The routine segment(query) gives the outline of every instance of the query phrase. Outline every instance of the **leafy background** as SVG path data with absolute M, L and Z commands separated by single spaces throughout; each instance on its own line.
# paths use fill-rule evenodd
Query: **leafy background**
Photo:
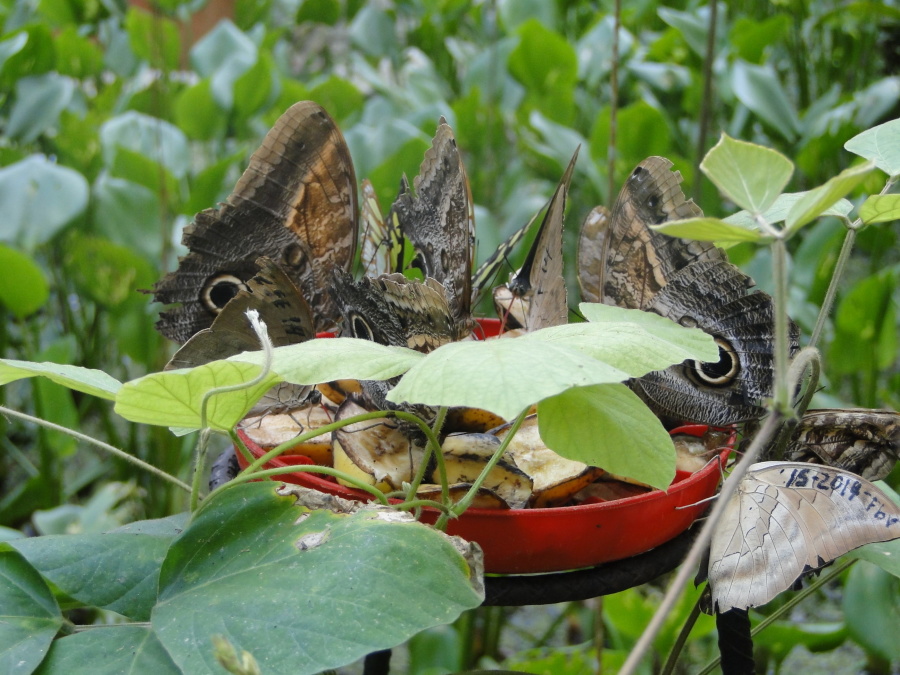
M 476 205 L 480 259 L 531 216 L 548 198 L 576 145 L 583 145 L 570 196 L 565 247 L 571 262 L 580 221 L 595 204 L 610 204 L 625 175 L 644 157 L 659 153 L 673 160 L 704 212 L 721 217 L 734 211 L 694 167 L 721 132 L 776 148 L 797 163 L 791 191 L 817 186 L 853 162 L 842 143 L 861 131 L 899 115 L 900 11 L 894 2 L 744 2 L 718 5 L 709 60 L 711 6 L 694 2 L 627 2 L 616 37 L 612 3 L 436 0 L 299 0 L 126 3 L 120 0 L 0 0 L 0 201 L 4 208 L 0 226 L 0 356 L 18 359 L 70 363 L 104 370 L 123 381 L 160 369 L 170 350 L 153 329 L 157 309 L 140 293 L 176 263 L 181 229 L 196 212 L 224 198 L 266 130 L 289 104 L 308 97 L 325 105 L 345 132 L 359 177 L 372 179 L 384 209 L 390 204 L 402 173 L 414 176 L 441 114 L 447 117 L 462 147 Z M 30 533 L 99 532 L 139 518 L 168 516 L 185 508 L 181 493 L 55 433 L 1 418 L 0 524 Z M 608 666 L 633 643 L 642 608 L 653 608 L 657 591 L 647 587 L 607 599 L 601 612 L 593 603 L 555 607 L 541 613 L 487 609 L 465 614 L 454 627 L 425 631 L 408 644 L 411 673 L 511 658 L 509 666 L 552 661 L 554 670 L 599 658 L 589 638 L 605 627 Z M 897 230 L 893 222 L 864 229 L 825 335 L 822 405 L 897 408 L 900 396 L 897 362 Z M 840 585 L 758 640 L 764 659 L 787 668 L 819 650 L 882 673 L 899 656 L 897 627 L 865 625 L 865 603 L 844 603 Z M 193 442 L 154 427 L 126 425 L 112 415 L 109 403 L 36 379 L 0 388 L 0 403 L 93 434 L 187 480 Z M 790 314 L 809 335 L 844 235 L 837 220 L 823 218 L 792 243 Z M 743 244 L 728 251 L 765 289 L 770 276 L 767 252 Z M 897 580 L 873 580 L 855 571 L 846 583 L 856 591 L 897 596 Z M 691 642 L 692 656 L 704 660 L 714 644 L 698 630 Z M 555 648 L 544 655 L 514 653 L 548 645 Z M 877 193 L 883 178 L 877 177 L 859 193 Z

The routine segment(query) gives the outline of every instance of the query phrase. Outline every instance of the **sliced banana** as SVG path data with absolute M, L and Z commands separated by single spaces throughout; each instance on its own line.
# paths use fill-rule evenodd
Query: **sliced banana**
M 371 485 L 384 492 L 400 489 L 404 482 L 410 482 L 421 464 L 424 454 L 424 448 L 413 443 L 394 419 L 379 418 L 351 424 L 333 432 L 332 437 L 335 468 Z M 348 398 L 338 409 L 336 419 L 341 420 L 367 412 L 363 407 Z M 337 479 L 345 485 L 352 485 Z
M 479 408 L 459 407 L 453 407 L 448 410 L 443 429 L 448 433 L 465 432 L 486 432 L 505 423 L 503 418 L 493 413 Z
M 271 448 L 291 440 L 302 434 L 333 422 L 337 408 L 323 401 L 283 414 L 270 414 L 245 419 L 241 428 L 251 440 L 262 448 Z M 330 433 L 325 433 L 297 446 L 291 450 L 291 454 L 300 454 L 308 456 L 317 464 L 332 465 L 332 441 Z
M 479 490 L 471 504 L 471 508 L 510 509 L 509 504 L 494 491 L 482 486 Z M 440 484 L 422 484 L 417 491 L 417 497 L 437 501 L 442 500 L 442 493 Z M 450 500 L 454 503 L 459 502 L 471 489 L 472 483 L 456 483 L 448 486 Z
M 511 440 L 505 455 L 511 458 L 515 465 L 531 477 L 534 485 L 531 506 L 535 508 L 542 508 L 560 505 L 570 500 L 574 494 L 606 473 L 603 469 L 590 466 L 582 462 L 566 459 L 547 447 L 539 436 L 537 415 L 531 415 L 525 419 L 515 435 Z M 510 425 L 505 425 L 493 431 L 498 439 L 504 438 L 510 429 Z
M 451 434 L 444 441 L 442 448 L 448 483 L 473 483 L 482 472 L 486 464 L 500 446 L 500 440 L 494 435 L 481 433 Z M 482 486 L 493 491 L 513 509 L 523 508 L 527 505 L 532 493 L 533 483 L 532 479 L 512 463 L 502 457 L 491 470 Z M 437 468 L 431 476 L 431 481 L 440 481 Z

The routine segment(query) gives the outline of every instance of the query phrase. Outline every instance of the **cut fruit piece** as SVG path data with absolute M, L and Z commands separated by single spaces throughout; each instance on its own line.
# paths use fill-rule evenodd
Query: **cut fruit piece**
M 445 440 L 442 448 L 448 483 L 474 483 L 500 445 L 500 439 L 490 434 L 473 433 L 469 434 L 451 434 Z M 531 497 L 533 482 L 530 477 L 506 459 L 501 458 L 491 470 L 482 485 L 495 492 L 513 509 L 524 508 Z M 436 469 L 430 480 L 437 481 L 441 480 Z
M 537 508 L 558 506 L 570 500 L 574 494 L 606 473 L 602 468 L 592 467 L 582 462 L 564 458 L 546 446 L 539 435 L 537 417 L 533 415 L 525 419 L 516 434 L 511 440 L 504 456 L 511 459 L 516 465 L 533 479 L 533 495 L 530 506 Z M 508 433 L 510 426 L 506 425 L 497 429 L 493 433 L 501 440 Z
M 471 504 L 471 508 L 510 509 L 509 504 L 494 491 L 482 486 Z M 442 497 L 441 486 L 436 484 L 422 484 L 417 491 L 417 497 L 441 502 Z M 472 483 L 455 483 L 448 486 L 450 499 L 453 503 L 457 503 L 468 494 L 472 487 Z
M 446 433 L 471 432 L 477 433 L 486 432 L 506 422 L 503 418 L 493 413 L 479 408 L 459 407 L 453 407 L 448 410 L 443 429 Z
M 414 444 L 394 419 L 377 418 L 351 424 L 333 432 L 334 468 L 353 476 L 385 492 L 401 489 L 403 483 L 410 481 L 421 464 L 424 454 L 424 447 Z M 361 406 L 348 398 L 337 411 L 337 419 L 341 420 L 368 412 Z M 345 485 L 350 485 L 339 478 L 338 481 Z
M 269 449 L 291 440 L 302 434 L 333 422 L 337 407 L 323 402 L 314 404 L 283 414 L 272 414 L 245 418 L 241 427 L 248 437 L 260 446 Z M 318 464 L 329 466 L 332 464 L 332 441 L 330 433 L 324 433 L 306 442 L 292 447 L 291 454 L 304 454 Z
M 358 380 L 338 380 L 327 383 L 323 383 L 316 385 L 317 390 L 327 399 L 336 405 L 342 404 L 348 395 L 352 393 L 361 393 L 361 387 Z

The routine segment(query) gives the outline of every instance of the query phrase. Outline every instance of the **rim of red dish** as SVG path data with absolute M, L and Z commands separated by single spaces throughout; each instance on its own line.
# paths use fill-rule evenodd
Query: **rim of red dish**
M 688 488 L 695 482 L 702 480 L 712 472 L 724 467 L 735 440 L 736 432 L 731 429 L 731 434 L 725 442 L 725 447 L 718 455 L 712 456 L 705 466 L 692 473 L 677 471 L 675 477 L 667 490 L 655 490 L 642 494 L 612 500 L 567 506 L 513 509 L 468 508 L 464 514 L 490 514 L 494 516 L 501 514 L 514 514 L 518 517 L 542 517 L 552 513 L 559 513 L 562 508 L 568 512 L 588 510 L 612 510 L 629 507 L 635 504 L 666 498 Z M 301 485 L 337 495 L 343 498 L 358 501 L 371 501 L 375 499 L 371 494 L 354 488 L 349 488 L 313 472 L 291 471 L 293 465 L 285 463 L 284 458 L 298 458 L 306 456 L 298 454 L 285 454 L 270 461 L 263 468 L 286 468 L 285 474 L 294 474 Z M 670 431 L 670 434 L 682 433 L 700 437 L 707 431 L 708 426 L 692 424 L 678 427 Z M 256 459 L 267 452 L 239 430 L 238 434 Z M 239 451 L 237 455 L 242 468 L 247 465 Z M 437 515 L 438 510 L 427 507 L 422 508 Z M 403 500 L 391 500 L 397 503 Z

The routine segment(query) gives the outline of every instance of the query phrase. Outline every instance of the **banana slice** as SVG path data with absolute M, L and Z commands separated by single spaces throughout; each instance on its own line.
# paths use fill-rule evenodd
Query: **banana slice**
M 316 389 L 327 399 L 336 405 L 343 403 L 347 396 L 352 393 L 361 393 L 361 386 L 357 380 L 338 380 L 327 383 L 323 383 L 316 385 Z
M 538 430 L 537 415 L 532 415 L 526 418 L 509 445 L 505 456 L 511 458 L 515 465 L 531 477 L 533 481 L 533 496 L 531 500 L 531 507 L 539 508 L 558 506 L 570 500 L 574 494 L 606 473 L 603 469 L 589 466 L 585 463 L 564 458 L 546 446 L 540 437 Z M 499 439 L 505 438 L 511 425 L 505 425 L 491 432 Z
M 409 482 L 421 464 L 424 454 L 423 447 L 413 444 L 394 419 L 379 418 L 351 424 L 332 432 L 334 468 L 353 476 L 385 492 L 400 489 L 404 482 Z M 348 398 L 337 411 L 337 420 L 344 419 L 367 412 L 363 407 Z M 337 479 L 345 485 L 352 485 Z
M 470 507 L 474 508 L 509 509 L 510 505 L 494 491 L 481 486 Z M 422 484 L 417 491 L 417 497 L 437 501 L 442 499 L 441 486 L 436 484 Z M 458 502 L 470 491 L 472 483 L 455 483 L 448 486 L 450 500 L 454 503 Z
M 478 433 L 450 434 L 444 441 L 442 449 L 447 476 L 449 483 L 473 483 L 481 473 L 488 461 L 499 447 L 500 439 L 490 434 Z M 525 508 L 531 496 L 533 483 L 530 477 L 513 464 L 502 457 L 491 470 L 482 486 L 494 491 L 511 509 Z M 436 469 L 431 476 L 431 481 L 439 481 L 438 473 Z
M 271 448 L 291 440 L 301 434 L 318 428 L 333 422 L 337 407 L 324 401 L 320 403 L 314 404 L 283 414 L 270 414 L 245 419 L 242 424 L 242 429 L 251 440 L 262 448 Z M 332 441 L 330 433 L 325 433 L 293 448 L 292 453 L 307 455 L 317 464 L 332 465 Z
M 443 429 L 448 433 L 465 432 L 486 432 L 505 423 L 504 418 L 483 409 L 464 407 L 449 408 Z

